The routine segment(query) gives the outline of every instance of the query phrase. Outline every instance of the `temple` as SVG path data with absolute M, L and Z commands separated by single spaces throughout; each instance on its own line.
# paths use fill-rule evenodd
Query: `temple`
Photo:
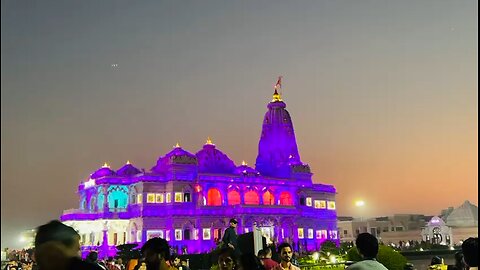
M 292 243 L 295 249 L 304 250 L 318 249 L 323 241 L 329 240 L 339 243 L 336 218 L 335 186 L 324 184 L 313 184 L 309 165 L 301 161 L 291 118 L 277 89 L 280 85 L 280 78 L 264 118 L 255 167 L 248 166 L 244 161 L 238 166 L 209 139 L 195 155 L 177 144 L 170 152 L 159 158 L 154 166 L 148 171 L 138 169 L 129 162 L 117 170 L 113 170 L 106 164 L 91 174 L 86 181 L 82 181 L 78 187 L 79 209 L 64 210 L 61 220 L 79 231 L 84 252 L 94 249 L 105 255 L 115 254 L 115 246 L 126 243 L 136 243 L 141 245 L 151 237 L 164 237 L 179 254 L 207 252 L 214 248 L 228 224 L 229 218 L 235 217 L 239 222 L 237 229 L 238 235 L 252 230 L 254 226 L 260 228 L 267 241 L 277 243 L 285 241 Z

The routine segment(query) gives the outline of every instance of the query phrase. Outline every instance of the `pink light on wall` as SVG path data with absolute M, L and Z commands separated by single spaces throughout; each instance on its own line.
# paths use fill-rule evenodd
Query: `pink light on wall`
M 266 205 L 273 205 L 275 204 L 275 200 L 274 196 L 270 191 L 266 191 L 263 195 L 263 204 Z

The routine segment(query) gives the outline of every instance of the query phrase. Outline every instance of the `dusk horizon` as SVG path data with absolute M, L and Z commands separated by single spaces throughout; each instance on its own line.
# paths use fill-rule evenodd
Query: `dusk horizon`
M 439 215 L 442 209 L 459 206 L 467 200 L 478 206 L 478 61 L 478 18 L 476 1 L 408 1 L 404 3 L 367 1 L 338 2 L 306 1 L 298 5 L 284 1 L 228 3 L 222 1 L 159 3 L 152 1 L 137 3 L 118 1 L 37 4 L 18 1 L 2 1 L 2 49 L 1 74 L 2 120 L 1 143 L 2 247 L 16 247 L 21 232 L 60 217 L 63 210 L 79 207 L 78 186 L 106 162 L 114 171 L 128 162 L 147 171 L 177 143 L 192 155 L 200 150 L 208 138 L 238 166 L 244 161 L 255 168 L 263 119 L 279 76 L 283 76 L 281 90 L 282 98 L 291 117 L 301 160 L 311 167 L 313 183 L 333 185 L 337 190 L 336 201 L 338 216 L 371 217 L 399 214 Z M 362 209 L 354 205 L 359 199 L 366 203 Z

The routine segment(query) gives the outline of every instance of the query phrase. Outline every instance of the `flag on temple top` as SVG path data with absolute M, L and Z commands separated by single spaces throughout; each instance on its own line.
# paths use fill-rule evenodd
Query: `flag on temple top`
M 283 76 L 279 76 L 278 80 L 275 86 L 275 88 L 281 88 L 281 80 Z

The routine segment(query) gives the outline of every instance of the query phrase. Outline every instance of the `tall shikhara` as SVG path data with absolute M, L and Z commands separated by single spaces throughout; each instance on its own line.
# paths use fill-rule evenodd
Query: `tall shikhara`
M 271 177 L 284 178 L 292 177 L 292 173 L 298 165 L 303 165 L 305 173 L 310 173 L 308 166 L 302 163 L 300 157 L 296 141 L 293 124 L 289 113 L 286 109 L 286 103 L 282 100 L 277 88 L 281 87 L 281 76 L 276 85 L 272 101 L 267 105 L 268 110 L 264 116 L 261 134 L 258 149 L 258 155 L 256 161 L 256 168 L 262 175 Z

